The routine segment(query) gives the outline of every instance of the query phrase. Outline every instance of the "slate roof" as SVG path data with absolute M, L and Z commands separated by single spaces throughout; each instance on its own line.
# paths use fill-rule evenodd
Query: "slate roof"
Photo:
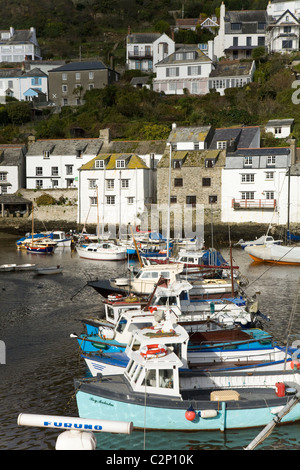
M 211 126 L 203 126 L 201 127 L 177 127 L 171 131 L 171 132 L 167 141 L 175 143 L 178 142 L 204 142 L 207 136 L 211 129 Z
M 229 77 L 238 76 L 249 75 L 253 66 L 253 61 L 245 62 L 241 62 L 234 60 L 236 61 L 227 61 L 223 63 L 219 63 L 217 64 L 215 69 L 210 73 L 209 77 L 225 77 L 225 76 Z
M 0 166 L 18 166 L 21 162 L 21 158 L 25 153 L 25 146 L 23 145 L 4 144 L 0 144 Z
M 289 155 L 290 151 L 290 147 L 265 147 L 261 148 L 244 148 L 246 149 L 241 148 L 236 151 L 237 152 L 228 153 L 228 155 L 232 156 L 236 156 L 238 157 L 242 155 L 243 156 L 257 156 L 278 155 Z
M 25 77 L 23 78 L 30 77 L 47 77 L 47 74 L 46 74 L 39 69 L 35 68 L 29 71 L 25 72 L 20 68 L 0 68 L 0 77 L 3 78 L 14 78 Z
M 50 151 L 50 155 L 75 155 L 76 151 L 80 150 L 86 155 L 94 155 L 98 154 L 101 148 L 103 142 L 99 139 L 94 139 L 64 139 L 38 140 L 32 143 L 29 148 L 26 156 L 28 157 L 39 156 L 43 155 L 44 151 Z
M 217 148 L 217 141 L 228 141 L 233 140 L 237 143 L 237 148 L 249 148 L 257 132 L 259 132 L 259 127 L 257 126 L 255 127 L 248 127 L 226 128 L 220 128 L 216 129 L 211 143 L 209 147 L 210 149 Z
M 132 33 L 127 36 L 127 43 L 130 44 L 137 44 L 152 43 L 159 38 L 162 34 L 160 33 Z
M 186 45 L 179 48 L 173 53 L 168 56 L 156 64 L 156 66 L 165 65 L 185 63 L 194 63 L 194 64 L 206 62 L 211 62 L 211 59 L 202 51 L 196 46 L 194 45 Z M 187 58 L 178 59 L 178 53 L 192 52 L 193 50 L 195 53 L 195 58 L 191 58 L 187 59 Z
M 23 43 L 21 44 L 27 43 L 31 43 L 36 42 L 32 40 L 33 34 L 33 32 L 29 29 L 27 30 L 14 30 L 14 34 L 11 37 L 7 38 L 3 38 L 1 37 L 1 33 L 8 33 L 11 31 L 7 30 L 1 30 L 0 33 L 0 44 L 12 44 Z
M 267 15 L 265 10 L 243 10 L 241 11 L 227 11 L 225 14 L 225 34 L 254 34 L 261 33 L 263 34 L 264 30 L 258 28 L 258 23 L 266 23 Z M 241 23 L 241 30 L 231 30 L 231 23 Z
M 266 127 L 275 126 L 292 125 L 294 123 L 294 119 L 290 118 L 292 119 L 281 119 L 269 120 L 266 125 Z
M 82 62 L 70 62 L 59 67 L 50 70 L 49 72 L 55 72 L 74 71 L 78 71 L 97 70 L 103 70 L 109 68 L 102 63 L 104 62 L 98 61 L 84 61 Z

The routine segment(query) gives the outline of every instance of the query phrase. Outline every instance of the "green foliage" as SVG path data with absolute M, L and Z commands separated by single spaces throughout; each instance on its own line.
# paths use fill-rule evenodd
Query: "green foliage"
M 9 119 L 12 124 L 20 125 L 24 123 L 29 122 L 31 119 L 31 106 L 29 103 L 25 102 L 11 102 L 6 105 L 6 109 L 7 115 Z
M 56 204 L 56 200 L 50 195 L 46 193 L 44 193 L 44 194 L 37 198 L 36 201 L 37 206 L 41 206 L 54 205 Z

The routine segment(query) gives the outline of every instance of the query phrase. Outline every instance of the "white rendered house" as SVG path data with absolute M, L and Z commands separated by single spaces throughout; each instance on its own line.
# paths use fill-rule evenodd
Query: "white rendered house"
M 25 146 L 21 145 L 5 144 L 7 145 L 2 144 L 0 147 L 0 195 L 9 194 L 13 194 L 23 187 L 25 182 L 25 153 L 26 151 Z
M 38 140 L 31 144 L 26 155 L 26 189 L 73 188 L 78 187 L 79 168 L 98 154 L 103 143 L 101 139 L 52 139 L 47 140 Z
M 175 43 L 166 33 L 133 33 L 127 35 L 126 50 L 126 62 L 127 70 L 140 70 L 146 72 L 156 72 L 156 64 L 175 51 Z
M 25 73 L 21 68 L 16 69 L 2 68 L 0 71 L 0 98 L 4 103 L 7 96 L 13 97 L 20 101 L 31 101 L 38 93 L 42 93 L 45 97 L 45 101 L 47 101 L 48 93 L 48 78 L 46 74 L 39 69 L 35 68 Z
M 152 182 L 153 170 L 148 167 L 141 158 L 134 154 L 103 154 L 98 155 L 80 168 L 79 173 L 78 212 L 78 223 L 81 224 L 87 223 L 98 224 L 103 227 L 109 223 L 108 229 L 112 234 L 116 225 L 123 226 L 129 223 L 136 224 L 139 216 L 144 210 L 144 204 L 153 200 L 155 189 Z
M 268 21 L 266 35 L 266 45 L 269 53 L 279 52 L 282 53 L 289 53 L 299 50 L 300 26 L 300 5 L 299 1 L 277 1 L 269 2 L 267 9 Z
M 265 126 L 265 130 L 267 133 L 271 133 L 277 138 L 286 138 L 290 136 L 294 122 L 294 119 L 277 119 L 275 120 L 269 120 Z
M 235 152 L 231 153 L 227 153 L 225 167 L 222 173 L 222 222 L 237 223 L 247 223 L 252 222 L 257 223 L 285 225 L 287 221 L 288 193 L 288 177 L 287 173 L 291 160 L 291 151 L 289 147 L 287 148 L 265 148 L 239 149 Z
M 217 59 L 225 56 L 232 59 L 240 59 L 251 58 L 251 55 L 254 48 L 261 46 L 265 46 L 265 35 L 267 19 L 267 15 L 265 10 L 226 11 L 224 2 L 221 3 L 220 10 L 220 25 L 218 34 L 214 39 L 214 53 Z
M 23 62 L 26 60 L 41 60 L 41 55 L 40 48 L 38 43 L 36 35 L 36 31 L 34 27 L 32 27 L 28 30 L 16 30 L 12 27 L 8 30 L 0 30 L 0 62 L 13 62 L 17 63 Z
M 201 95 L 208 93 L 208 78 L 213 68 L 213 61 L 197 47 L 187 45 L 180 48 L 160 62 L 156 64 L 156 77 L 153 81 L 153 90 L 157 92 L 163 92 L 166 94 L 184 94 L 186 89 L 191 94 Z

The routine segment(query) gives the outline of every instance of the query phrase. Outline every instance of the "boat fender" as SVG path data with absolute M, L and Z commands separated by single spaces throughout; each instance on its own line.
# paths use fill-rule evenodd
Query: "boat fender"
M 203 411 L 199 411 L 198 415 L 200 416 L 198 417 L 205 418 L 212 418 L 216 417 L 218 413 L 217 410 L 201 410 Z
M 194 421 L 196 417 L 196 413 L 192 406 L 186 410 L 185 414 L 185 418 L 189 421 Z
M 291 364 L 291 369 L 295 370 L 299 370 L 300 368 L 300 362 L 297 360 L 292 360 L 290 366 Z
M 111 328 L 106 327 L 102 327 L 100 326 L 98 330 L 100 332 L 98 333 L 101 338 L 108 340 L 112 340 L 114 337 L 114 330 Z

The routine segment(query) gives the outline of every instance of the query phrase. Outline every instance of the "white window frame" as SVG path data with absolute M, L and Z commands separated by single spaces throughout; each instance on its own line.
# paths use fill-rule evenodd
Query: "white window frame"
M 244 183 L 254 183 L 255 174 L 251 173 L 244 173 L 246 174 L 241 174 L 241 182 Z
M 104 160 L 101 160 L 97 159 L 99 160 L 95 160 L 95 168 L 104 168 Z
M 94 189 L 92 190 L 96 189 L 97 185 L 97 180 L 95 179 L 90 179 L 89 182 L 89 189 Z
M 109 196 L 106 196 L 106 204 L 109 205 L 115 205 L 115 201 L 116 197 L 113 195 Z
M 114 186 L 115 180 L 113 179 L 106 179 L 106 189 L 109 190 L 114 190 L 115 184 Z

